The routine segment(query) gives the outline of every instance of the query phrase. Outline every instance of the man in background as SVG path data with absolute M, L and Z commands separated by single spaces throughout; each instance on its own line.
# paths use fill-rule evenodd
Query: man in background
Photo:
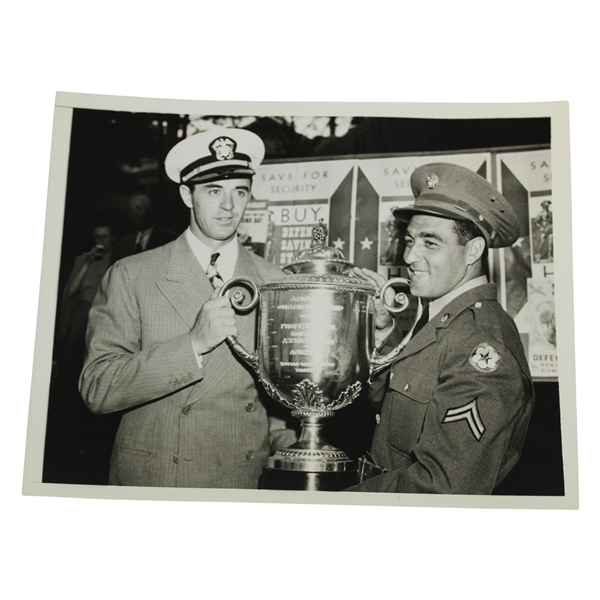
M 177 237 L 175 233 L 156 224 L 156 210 L 150 194 L 139 192 L 129 198 L 128 209 L 128 214 L 132 225 L 135 231 L 131 234 L 119 240 L 114 244 L 111 263 L 113 263 L 122 258 L 159 247 L 172 241 Z

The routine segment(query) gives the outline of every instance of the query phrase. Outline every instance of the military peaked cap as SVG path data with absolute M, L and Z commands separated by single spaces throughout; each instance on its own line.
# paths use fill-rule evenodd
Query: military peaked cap
M 432 163 L 416 168 L 411 177 L 411 186 L 415 200 L 414 204 L 394 209 L 394 215 L 398 220 L 408 222 L 414 214 L 426 214 L 458 220 L 467 220 L 476 223 L 489 247 L 495 248 L 511 246 L 519 237 L 520 227 L 515 213 L 506 199 L 485 179 L 476 173 L 462 166 L 448 163 Z

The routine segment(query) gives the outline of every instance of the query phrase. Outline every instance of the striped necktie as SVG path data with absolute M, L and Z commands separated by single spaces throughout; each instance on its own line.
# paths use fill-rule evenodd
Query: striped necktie
M 217 288 L 223 285 L 223 280 L 218 271 L 216 264 L 217 260 L 221 253 L 213 253 L 211 256 L 211 261 L 207 268 L 206 273 L 213 288 Z

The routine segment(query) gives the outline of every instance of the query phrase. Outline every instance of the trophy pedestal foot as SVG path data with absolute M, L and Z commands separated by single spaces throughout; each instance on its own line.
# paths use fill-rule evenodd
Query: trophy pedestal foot
M 340 491 L 345 489 L 358 483 L 357 474 L 356 470 L 350 470 L 334 472 L 310 472 L 276 469 L 265 467 L 263 471 L 261 489 L 280 490 L 321 491 Z

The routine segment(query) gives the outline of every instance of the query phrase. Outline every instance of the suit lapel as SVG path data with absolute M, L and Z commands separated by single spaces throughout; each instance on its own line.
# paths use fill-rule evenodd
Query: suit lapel
M 223 368 L 218 368 L 233 352 L 228 343 L 224 342 L 204 357 L 204 367 L 212 367 L 205 371 L 203 393 L 210 394 L 213 390 L 218 389 L 224 379 L 231 376 L 230 372 Z M 256 321 L 256 308 L 249 313 L 236 314 L 236 324 L 238 328 L 238 338 L 249 352 L 254 352 Z M 238 257 L 234 271 L 234 277 L 244 276 L 252 279 L 258 284 L 262 283 L 259 273 L 248 251 L 240 245 Z M 240 291 L 247 293 L 246 288 L 240 287 Z M 209 282 L 210 289 L 213 289 Z
M 211 296 L 213 289 L 206 275 L 199 264 L 183 235 L 174 242 L 167 270 L 166 280 L 157 281 L 157 285 L 178 314 L 191 329 L 195 322 L 200 308 Z

